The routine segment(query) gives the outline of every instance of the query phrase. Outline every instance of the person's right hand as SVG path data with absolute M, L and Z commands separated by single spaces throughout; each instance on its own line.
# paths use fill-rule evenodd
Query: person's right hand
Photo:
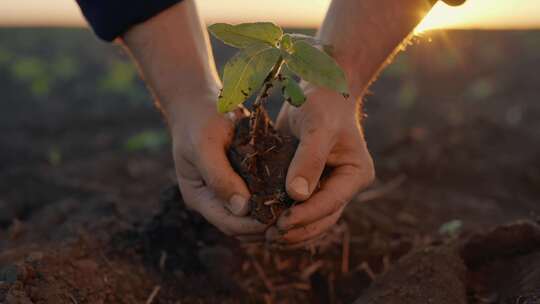
M 226 116 L 218 113 L 216 106 L 217 91 L 211 90 L 180 97 L 191 99 L 187 102 L 172 102 L 167 114 L 172 137 L 174 158 L 178 182 L 185 202 L 188 207 L 198 212 L 214 225 L 227 235 L 235 236 L 242 241 L 252 241 L 264 238 L 265 225 L 245 215 L 249 212 L 249 203 L 250 193 L 243 180 L 233 170 L 226 155 L 226 150 L 231 141 L 234 130 L 234 124 L 232 115 Z

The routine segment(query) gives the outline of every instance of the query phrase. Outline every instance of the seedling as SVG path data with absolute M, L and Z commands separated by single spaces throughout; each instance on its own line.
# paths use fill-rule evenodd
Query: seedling
M 272 224 L 281 212 L 295 203 L 285 193 L 285 179 L 288 166 L 296 149 L 296 140 L 278 133 L 269 119 L 264 106 L 272 87 L 280 85 L 283 98 L 293 106 L 300 107 L 307 99 L 295 77 L 313 84 L 339 92 L 346 98 L 349 94 L 345 74 L 332 57 L 324 52 L 329 48 L 321 44 L 315 37 L 299 34 L 284 33 L 279 26 L 269 22 L 234 24 L 217 23 L 210 26 L 209 30 L 212 35 L 226 44 L 239 49 L 239 52 L 226 63 L 223 74 L 223 85 L 217 104 L 219 112 L 225 113 L 235 110 L 257 92 L 250 116 L 241 120 L 237 125 L 235 137 L 228 153 L 231 163 L 246 182 L 252 194 L 251 203 L 252 216 L 265 223 Z

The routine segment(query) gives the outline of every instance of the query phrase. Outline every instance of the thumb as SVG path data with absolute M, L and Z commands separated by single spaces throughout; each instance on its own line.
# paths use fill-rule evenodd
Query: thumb
M 216 193 L 217 197 L 225 201 L 225 207 L 233 214 L 239 216 L 245 216 L 249 211 L 249 202 L 250 194 L 246 185 L 239 175 L 232 168 L 223 148 L 211 147 L 212 148 L 200 149 L 199 151 L 198 168 L 206 184 Z
M 292 161 L 289 167 L 286 180 L 286 186 L 287 192 L 294 200 L 303 201 L 308 199 L 318 184 L 320 178 L 325 166 L 331 147 L 331 139 L 329 133 L 324 131 L 311 132 L 300 138 L 300 142 Z

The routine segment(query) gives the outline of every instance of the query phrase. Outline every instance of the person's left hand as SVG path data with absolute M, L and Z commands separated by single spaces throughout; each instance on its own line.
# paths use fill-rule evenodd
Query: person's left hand
M 350 98 L 346 100 L 340 94 L 321 88 L 308 85 L 305 91 L 308 100 L 298 109 L 285 102 L 277 119 L 277 128 L 282 132 L 299 138 L 299 145 L 287 173 L 286 188 L 288 193 L 293 199 L 303 202 L 284 212 L 279 218 L 275 226 L 268 229 L 266 234 L 267 242 L 295 246 L 317 237 L 335 224 L 346 206 L 356 193 L 370 185 L 375 176 L 373 161 L 368 151 L 358 116 L 361 114 L 355 101 Z M 331 169 L 329 175 L 320 180 L 324 167 Z

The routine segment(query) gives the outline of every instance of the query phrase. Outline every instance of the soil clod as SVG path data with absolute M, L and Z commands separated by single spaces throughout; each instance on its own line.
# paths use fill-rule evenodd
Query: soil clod
M 250 202 L 251 216 L 265 224 L 273 224 L 282 212 L 293 205 L 294 201 L 286 194 L 285 181 L 287 170 L 296 150 L 297 142 L 294 138 L 282 135 L 277 132 L 266 114 L 261 117 L 265 122 L 255 124 L 260 127 L 256 131 L 257 140 L 253 142 L 249 118 L 243 118 L 237 124 L 234 138 L 228 153 L 229 158 L 233 167 L 245 181 L 252 195 Z

